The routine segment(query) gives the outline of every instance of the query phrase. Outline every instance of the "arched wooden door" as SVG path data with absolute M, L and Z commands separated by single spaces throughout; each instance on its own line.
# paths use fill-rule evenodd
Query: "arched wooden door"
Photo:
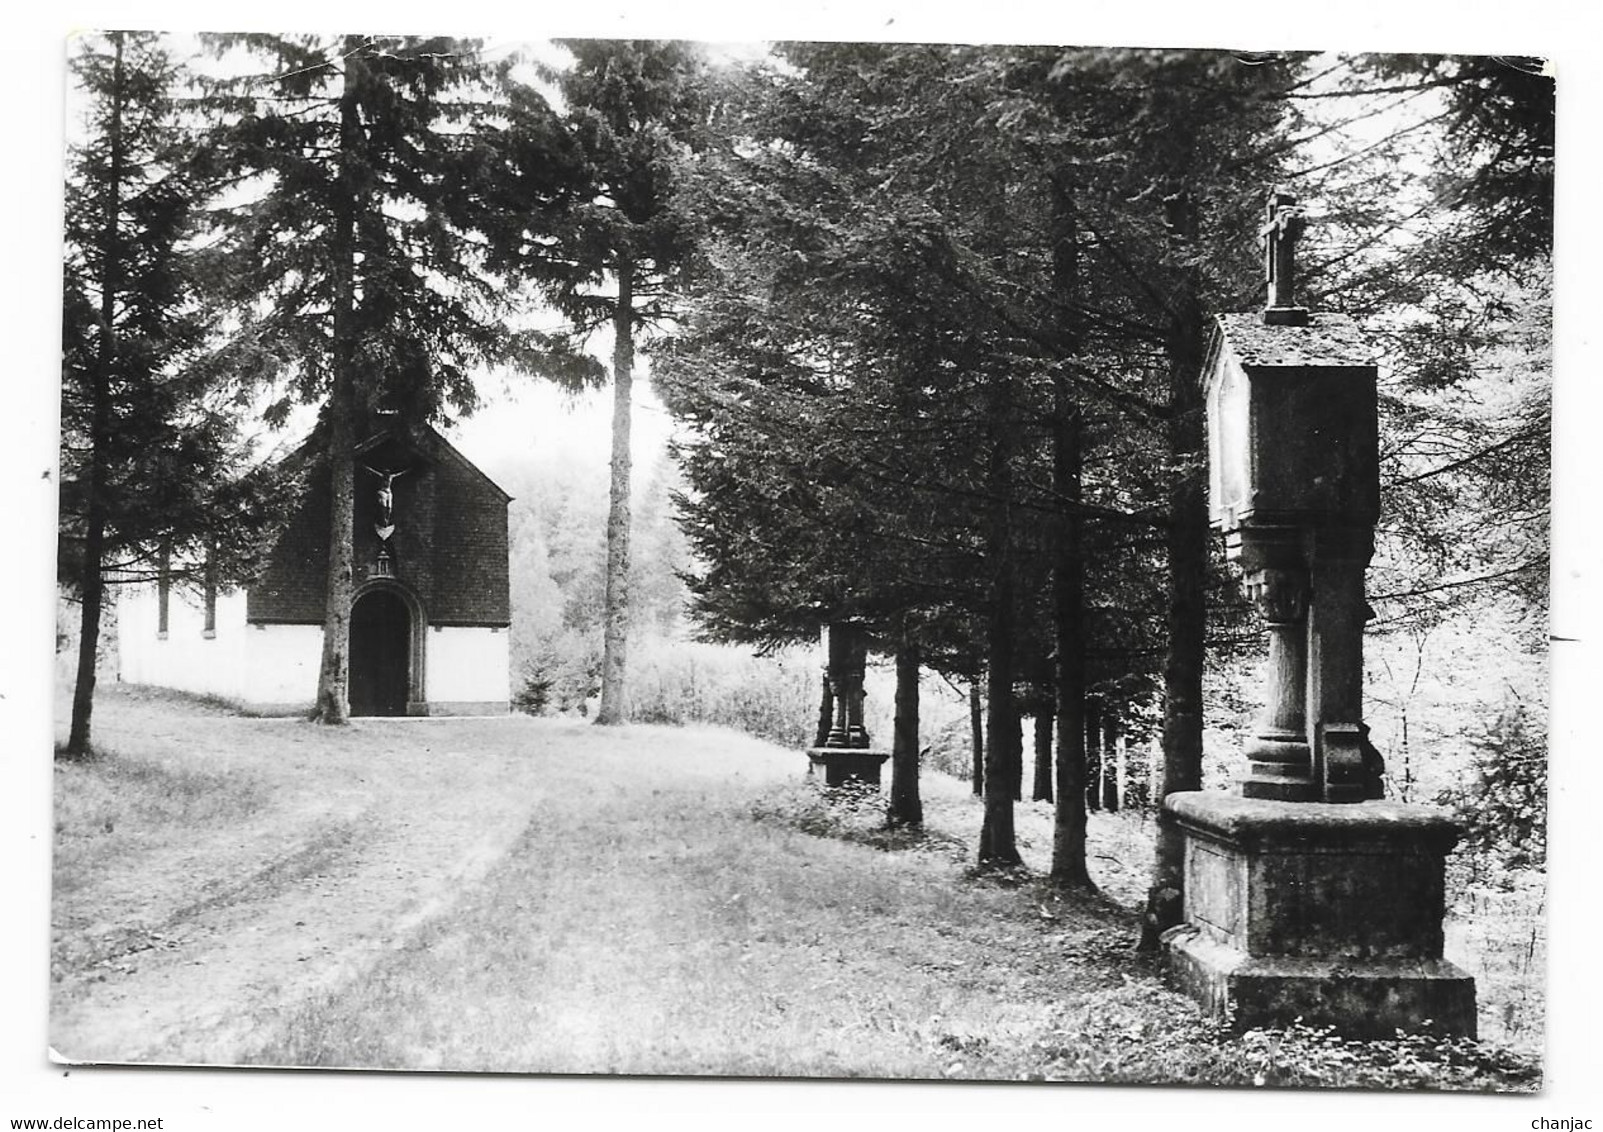
M 350 631 L 349 701 L 352 716 L 403 716 L 407 712 L 412 638 L 411 612 L 401 596 L 390 589 L 375 589 L 359 597 L 353 606 Z

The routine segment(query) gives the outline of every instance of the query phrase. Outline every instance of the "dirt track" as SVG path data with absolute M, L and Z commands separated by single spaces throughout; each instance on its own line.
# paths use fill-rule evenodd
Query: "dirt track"
M 199 715 L 177 730 L 172 706 L 106 699 L 99 722 L 126 755 L 187 767 L 203 759 L 206 771 L 249 779 L 262 803 L 240 821 L 201 823 L 181 843 L 147 844 L 134 831 L 74 888 L 58 885 L 52 915 L 55 945 L 50 1046 L 62 1058 L 77 1062 L 228 1064 L 261 1032 L 262 1020 L 287 1012 L 310 995 L 355 980 L 386 949 L 396 949 L 422 923 L 443 913 L 501 857 L 548 798 L 542 766 L 594 730 L 584 723 L 526 719 L 357 721 L 330 750 L 326 735 L 303 722 Z

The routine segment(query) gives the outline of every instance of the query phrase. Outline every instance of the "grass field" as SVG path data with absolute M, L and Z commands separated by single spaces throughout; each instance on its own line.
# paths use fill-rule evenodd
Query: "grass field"
M 968 867 L 979 812 L 964 783 L 927 777 L 928 836 L 891 841 L 876 835 L 873 808 L 829 808 L 801 777 L 801 755 L 729 732 L 640 726 L 615 729 L 544 719 L 362 721 L 336 731 L 293 720 L 251 720 L 175 697 L 111 688 L 96 715 L 104 757 L 58 768 L 52 1043 L 65 1056 L 89 1061 L 318 1066 L 525 1072 L 1075 1080 L 1185 1083 L 1530 1089 L 1537 1080 L 1532 1043 L 1347 1043 L 1307 1030 L 1221 1034 L 1134 952 L 1131 900 L 1141 889 L 1148 830 L 1137 815 L 1094 816 L 1092 860 L 1107 897 L 1067 902 L 1040 883 L 1038 872 L 994 880 Z M 1026 861 L 1045 867 L 1047 807 L 1020 807 Z

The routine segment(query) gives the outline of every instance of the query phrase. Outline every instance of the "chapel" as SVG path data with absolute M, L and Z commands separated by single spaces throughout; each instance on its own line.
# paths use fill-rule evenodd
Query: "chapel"
M 511 497 L 434 429 L 380 429 L 356 446 L 353 538 L 354 588 L 350 625 L 349 700 L 355 716 L 506 714 L 510 707 L 507 507 Z M 162 581 L 122 596 L 118 614 L 119 676 L 124 681 L 215 695 L 271 715 L 311 710 L 315 700 L 323 637 L 331 496 L 328 470 L 313 467 L 301 502 L 258 574 L 248 585 L 226 593 L 209 584 L 195 595 Z

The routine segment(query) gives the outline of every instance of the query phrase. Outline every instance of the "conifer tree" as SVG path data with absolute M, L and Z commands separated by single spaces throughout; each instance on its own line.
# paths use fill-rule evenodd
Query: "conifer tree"
M 1047 566 L 1038 531 L 1059 505 L 1040 485 L 1050 406 L 1043 375 L 1065 356 L 1053 320 L 1062 305 L 1044 297 L 1051 260 L 1042 207 L 1046 183 L 1020 139 L 1007 84 L 1015 57 L 1006 51 L 923 46 L 798 44 L 783 48 L 797 73 L 771 82 L 745 159 L 705 195 L 726 236 L 712 257 L 726 283 L 701 293 L 695 321 L 663 368 L 685 374 L 671 402 L 708 440 L 688 447 L 692 483 L 702 489 L 689 514 L 710 567 L 697 593 L 700 610 L 728 622 L 782 623 L 785 608 L 817 608 L 878 622 L 900 639 L 911 625 L 931 667 L 972 677 L 976 656 L 987 656 L 991 731 L 983 860 L 1000 866 L 1018 861 L 1009 822 L 1020 773 L 1014 684 L 1037 671 L 1049 645 L 1037 614 Z
M 202 151 L 193 145 L 178 100 L 186 86 L 185 74 L 160 35 L 114 31 L 82 38 L 69 66 L 86 109 L 83 140 L 69 151 L 66 191 L 59 574 L 82 603 L 78 665 L 67 754 L 88 754 L 103 606 L 108 584 L 149 581 L 170 561 L 179 577 L 207 565 L 225 583 L 246 570 L 273 511 L 270 473 L 248 469 L 248 452 L 237 431 L 227 383 L 210 353 L 199 266 L 192 250 L 196 213 L 212 183 Z
M 355 446 L 378 420 L 405 429 L 471 412 L 477 403 L 472 374 L 481 363 L 510 359 L 541 365 L 549 360 L 550 337 L 510 330 L 503 290 L 484 269 L 472 231 L 483 223 L 479 184 L 485 152 L 472 126 L 484 111 L 484 71 L 473 42 L 439 38 L 246 34 L 211 38 L 218 53 L 241 53 L 268 64 L 265 71 L 213 84 L 212 99 L 225 121 L 216 139 L 237 172 L 245 201 L 220 214 L 219 270 L 227 276 L 239 321 L 231 361 L 242 370 L 276 382 L 282 394 L 271 415 L 281 420 L 295 402 L 319 405 L 318 446 L 321 473 L 330 477 L 329 553 L 323 644 L 315 716 L 326 723 L 348 719 L 348 649 L 353 582 L 352 539 Z
M 559 40 L 573 58 L 567 66 L 544 69 L 544 76 L 555 83 L 566 109 L 559 120 L 536 92 L 509 80 L 507 86 L 514 111 L 503 143 L 506 156 L 501 205 L 492 233 L 491 254 L 502 269 L 531 282 L 570 323 L 572 337 L 581 341 L 604 327 L 611 331 L 613 400 L 601 697 L 596 724 L 628 722 L 627 663 L 630 630 L 631 416 L 637 344 L 644 336 L 660 331 L 674 314 L 674 294 L 696 248 L 695 219 L 679 204 L 678 189 L 689 154 L 706 143 L 710 94 L 708 68 L 697 46 L 673 41 Z M 562 184 L 519 202 L 520 186 L 546 184 L 554 177 Z

